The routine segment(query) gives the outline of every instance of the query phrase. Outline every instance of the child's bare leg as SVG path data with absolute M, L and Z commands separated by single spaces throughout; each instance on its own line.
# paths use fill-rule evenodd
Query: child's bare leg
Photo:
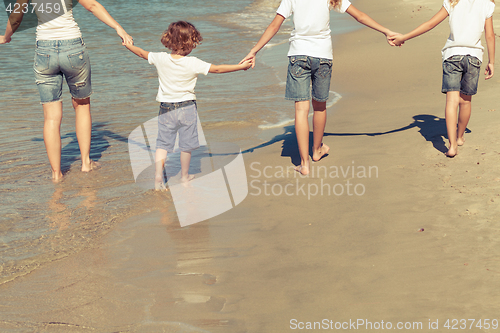
M 81 171 L 88 172 L 100 165 L 97 162 L 90 160 L 89 153 L 90 155 L 91 136 L 92 122 L 90 110 L 90 98 L 80 99 L 76 99 L 72 98 L 72 103 L 75 110 L 75 125 L 77 138 L 81 154 L 81 158 L 82 164 Z
M 471 114 L 471 102 L 472 96 L 460 94 L 458 123 L 457 144 L 458 146 L 462 146 L 465 142 L 464 134 L 470 118 Z
M 155 159 L 156 162 L 155 167 L 155 190 L 166 190 L 164 183 L 163 172 L 164 168 L 164 164 L 167 156 L 167 151 L 163 149 L 159 148 L 157 150 L 156 148 Z
M 189 173 L 189 169 L 191 157 L 191 153 L 190 151 L 188 152 L 181 152 L 180 156 L 181 168 L 181 181 L 183 182 L 187 182 L 193 179 L 195 175 L 190 175 Z
M 460 93 L 457 91 L 447 92 L 446 98 L 446 102 L 445 115 L 447 131 L 449 142 L 449 149 L 445 155 L 449 157 L 454 157 L 458 153 L 457 146 L 457 108 L 459 104 L 460 97 Z
M 318 102 L 313 99 L 312 103 L 314 112 L 313 119 L 313 153 L 312 157 L 313 161 L 319 161 L 324 155 L 328 154 L 330 149 L 327 145 L 322 143 L 327 117 L 326 106 L 326 102 Z
M 308 117 L 310 101 L 296 101 L 295 104 L 295 129 L 301 161 L 301 165 L 294 169 L 304 175 L 309 174 L 309 126 Z
M 62 118 L 62 101 L 56 102 L 43 104 L 44 118 L 43 136 L 46 149 L 52 171 L 52 179 L 56 182 L 61 180 L 63 176 L 61 169 L 61 144 L 60 129 Z

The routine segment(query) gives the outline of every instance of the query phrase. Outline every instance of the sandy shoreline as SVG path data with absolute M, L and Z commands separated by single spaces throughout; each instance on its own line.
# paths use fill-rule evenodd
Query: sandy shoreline
M 348 172 L 301 178 L 292 172 L 279 173 L 297 159 L 296 144 L 293 132 L 282 133 L 273 143 L 243 155 L 251 188 L 248 197 L 237 207 L 211 220 L 186 228 L 179 227 L 168 197 L 152 197 L 159 208 L 118 225 L 92 248 L 50 264 L 14 281 L 0 286 L 0 330 L 8 332 L 293 332 L 291 321 L 314 322 L 330 319 L 333 323 L 361 320 L 376 322 L 421 322 L 422 328 L 407 331 L 428 331 L 429 322 L 439 320 L 439 331 L 447 331 L 443 326 L 447 319 L 500 319 L 498 297 L 500 267 L 499 228 L 495 223 L 500 212 L 499 138 L 495 135 L 500 124 L 498 91 L 499 75 L 487 82 L 481 80 L 478 95 L 473 98 L 473 112 L 465 144 L 455 159 L 446 159 L 442 152 L 445 140 L 444 97 L 440 92 L 441 78 L 440 50 L 448 33 L 448 25 L 442 24 L 430 33 L 409 42 L 402 49 L 390 48 L 381 34 L 365 29 L 335 38 L 335 64 L 331 89 L 344 96 L 333 108 L 327 125 L 325 141 L 332 149 L 330 156 L 315 165 L 331 171 L 356 166 L 355 176 Z M 356 6 L 395 31 L 405 32 L 432 16 L 440 7 L 440 3 L 385 0 L 383 6 L 372 1 L 358 1 Z M 307 189 L 320 189 L 330 184 L 329 193 L 312 195 Z M 376 166 L 377 173 L 364 177 L 356 172 Z M 337 183 L 345 190 L 341 196 L 331 192 Z M 276 194 L 288 185 L 295 195 Z M 491 332 L 496 331 L 473 327 L 469 332 Z M 375 331 L 362 326 L 360 331 Z

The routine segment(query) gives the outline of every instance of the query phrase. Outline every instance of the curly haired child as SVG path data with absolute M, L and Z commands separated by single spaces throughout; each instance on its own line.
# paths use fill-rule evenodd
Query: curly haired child
M 193 56 L 188 56 L 196 46 L 202 42 L 202 36 L 192 23 L 182 21 L 171 23 L 161 38 L 162 44 L 173 52 L 148 52 L 130 43 L 124 44 L 130 51 L 156 66 L 159 78 L 159 88 L 156 100 L 161 103 L 158 118 L 158 133 L 155 157 L 156 164 L 155 171 L 155 190 L 166 190 L 163 174 L 164 164 L 168 153 L 173 153 L 177 133 L 179 133 L 179 143 L 181 167 L 181 181 L 187 182 L 193 179 L 194 175 L 188 174 L 192 151 L 199 147 L 197 127 L 197 116 L 196 97 L 194 91 L 198 74 L 206 75 L 210 73 L 225 73 L 248 69 L 252 66 L 250 61 L 235 65 L 214 65 L 203 61 Z

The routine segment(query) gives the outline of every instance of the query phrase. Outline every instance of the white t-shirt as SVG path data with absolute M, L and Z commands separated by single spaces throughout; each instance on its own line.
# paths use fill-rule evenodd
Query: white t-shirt
M 180 102 L 188 100 L 196 100 L 195 91 L 194 92 L 198 74 L 208 75 L 211 64 L 203 61 L 195 57 L 186 56 L 175 60 L 169 53 L 164 52 L 156 53 L 150 52 L 148 58 L 148 62 L 156 66 L 158 72 L 159 82 L 159 88 L 157 98 L 157 102 Z
M 443 6 L 449 14 L 450 35 L 442 51 L 443 61 L 454 55 L 470 55 L 476 57 L 482 61 L 484 47 L 481 44 L 481 37 L 484 30 L 485 20 L 493 15 L 495 4 L 490 0 L 460 0 L 458 4 L 452 7 L 449 0 L 444 0 Z
M 333 51 L 330 31 L 330 8 L 328 0 L 282 0 L 277 13 L 286 19 L 293 14 L 294 29 L 291 34 L 288 56 L 299 55 L 304 55 L 319 58 L 333 59 Z M 339 12 L 344 13 L 351 4 L 348 0 L 342 0 L 341 6 Z
M 64 40 L 78 38 L 82 36 L 79 28 L 73 16 L 72 0 L 31 0 L 30 11 L 34 8 L 38 19 L 38 24 L 36 32 L 36 40 Z

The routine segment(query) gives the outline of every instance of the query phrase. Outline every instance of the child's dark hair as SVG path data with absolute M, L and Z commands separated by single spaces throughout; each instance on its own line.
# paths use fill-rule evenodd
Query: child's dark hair
M 196 46 L 200 44 L 203 39 L 201 35 L 194 25 L 188 22 L 184 21 L 178 21 L 170 24 L 168 28 L 163 34 L 161 38 L 162 44 L 167 48 L 171 50 L 175 53 L 182 55 L 186 55 L 190 53 Z

